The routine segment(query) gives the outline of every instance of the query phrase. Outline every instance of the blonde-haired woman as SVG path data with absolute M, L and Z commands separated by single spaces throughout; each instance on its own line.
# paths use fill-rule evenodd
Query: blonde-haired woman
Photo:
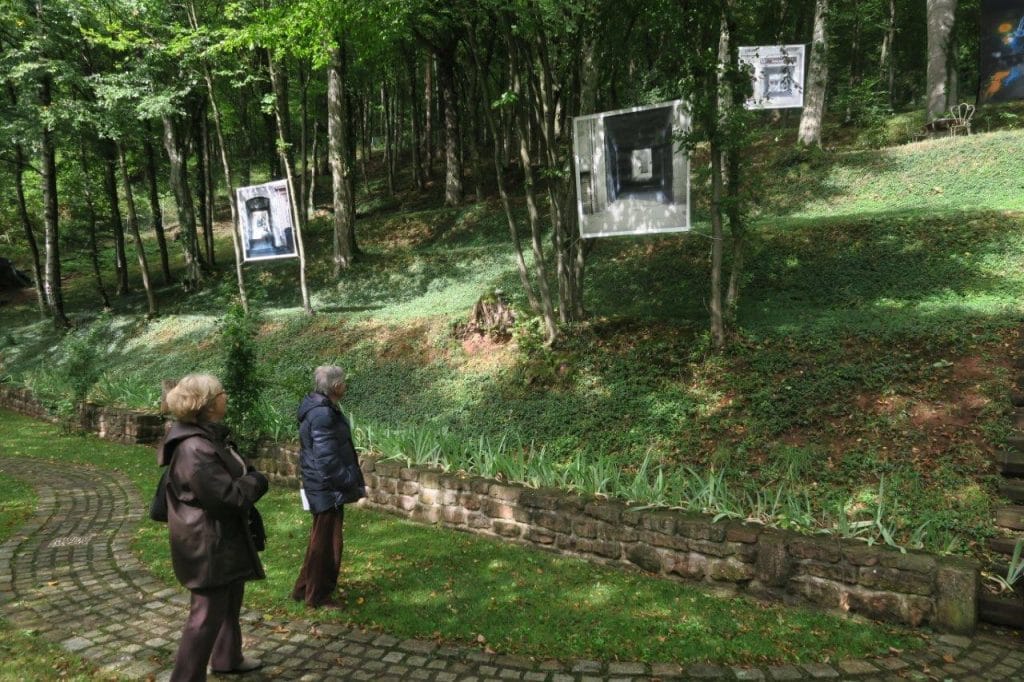
M 260 660 L 243 658 L 239 617 L 246 581 L 266 577 L 248 526 L 252 507 L 268 490 L 268 480 L 259 472 L 251 469 L 230 443 L 227 428 L 222 424 L 228 399 L 218 378 L 205 374 L 189 374 L 165 395 L 166 408 L 175 418 L 158 450 L 158 464 L 170 467 L 167 486 L 168 520 L 172 562 L 177 580 L 191 591 L 191 609 L 182 632 L 171 681 L 205 681 L 208 667 L 215 673 L 243 673 L 261 668 Z

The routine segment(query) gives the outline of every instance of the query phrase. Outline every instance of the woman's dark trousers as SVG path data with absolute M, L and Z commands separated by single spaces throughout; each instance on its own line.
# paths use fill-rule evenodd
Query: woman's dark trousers
M 221 587 L 192 590 L 190 612 L 183 629 L 170 682 L 201 682 L 207 680 L 207 665 L 216 670 L 230 670 L 242 664 L 242 643 L 239 616 L 244 594 L 245 581 L 237 581 Z
M 343 533 L 344 507 L 340 506 L 336 509 L 314 514 L 308 546 L 303 565 L 292 592 L 292 598 L 297 601 L 304 601 L 310 607 L 318 607 L 327 602 L 337 586 L 343 547 Z

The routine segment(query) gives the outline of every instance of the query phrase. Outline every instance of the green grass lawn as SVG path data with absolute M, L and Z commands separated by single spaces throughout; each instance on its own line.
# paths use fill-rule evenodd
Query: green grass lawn
M 416 637 L 542 658 L 574 658 L 747 664 L 835 660 L 920 646 L 920 636 L 904 630 L 805 610 L 770 606 L 745 599 L 713 597 L 689 586 L 589 564 L 444 529 L 422 526 L 359 508 L 348 510 L 343 581 L 345 610 L 309 612 L 287 598 L 304 554 L 310 520 L 292 491 L 273 490 L 260 504 L 268 529 L 268 550 L 263 554 L 268 578 L 247 589 L 247 604 L 279 620 L 308 619 L 318 622 L 340 622 L 381 630 L 402 637 Z M 0 456 L 41 457 L 119 470 L 134 480 L 147 500 L 158 474 L 149 448 L 121 446 L 90 437 L 63 435 L 54 426 L 0 411 Z M 152 571 L 172 584 L 165 526 L 144 520 L 133 546 Z M 10 523 L 3 507 L 0 523 Z
M 585 299 L 589 316 L 552 349 L 540 348 L 537 325 L 524 314 L 511 344 L 463 344 L 450 333 L 482 294 L 501 287 L 520 308 L 524 305 L 503 216 L 496 201 L 440 209 L 438 196 L 361 194 L 357 230 L 364 257 L 336 280 L 330 275 L 330 221 L 322 215 L 308 229 L 309 281 L 317 316 L 300 312 L 296 262 L 281 261 L 245 266 L 250 293 L 264 317 L 256 347 L 266 389 L 256 419 L 267 437 L 295 438 L 294 408 L 317 364 L 340 363 L 350 371 L 345 408 L 355 418 L 364 445 L 394 456 L 418 459 L 423 451 L 479 451 L 477 461 L 489 457 L 481 443 L 508 443 L 507 458 L 542 452 L 544 468 L 578 487 L 641 500 L 638 472 L 650 472 L 654 501 L 720 512 L 723 506 L 695 504 L 693 473 L 721 475 L 732 512 L 801 528 L 834 527 L 840 515 L 856 521 L 881 506 L 896 541 L 944 551 L 981 555 L 998 499 L 990 459 L 1010 433 L 1008 394 L 1015 378 L 1012 362 L 1024 316 L 1024 131 L 1008 130 L 879 149 L 845 148 L 803 155 L 765 134 L 749 156 L 750 215 L 742 290 L 727 350 L 711 353 L 707 331 L 708 245 L 703 223 L 688 235 L 598 240 L 587 260 Z M 161 291 L 163 317 L 146 321 L 138 297 L 115 301 L 114 313 L 97 317 L 86 305 L 93 295 L 85 257 L 68 257 L 69 306 L 79 330 L 60 339 L 34 317 L 31 301 L 6 307 L 0 342 L 0 373 L 59 406 L 77 381 L 96 402 L 154 408 L 163 378 L 224 369 L 218 325 L 235 292 L 228 239 L 220 239 L 221 267 L 202 291 L 187 296 L 172 287 Z M 765 510 L 757 496 L 785 491 L 790 509 Z M 614 488 L 601 471 L 621 472 L 625 484 Z M 698 216 L 704 188 L 694 185 Z M 657 473 L 674 484 L 656 488 Z

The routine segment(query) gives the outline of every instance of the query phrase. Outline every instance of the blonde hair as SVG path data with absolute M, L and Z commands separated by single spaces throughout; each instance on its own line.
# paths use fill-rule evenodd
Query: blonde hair
M 218 395 L 224 392 L 221 382 L 214 376 L 209 374 L 189 374 L 182 378 L 166 395 L 166 407 L 176 420 L 186 423 L 195 423 L 203 420 L 204 413 Z

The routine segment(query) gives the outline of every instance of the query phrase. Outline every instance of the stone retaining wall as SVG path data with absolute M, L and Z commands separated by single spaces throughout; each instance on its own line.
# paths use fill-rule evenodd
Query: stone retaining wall
M 601 562 L 637 568 L 663 577 L 708 584 L 731 591 L 788 602 L 804 603 L 912 626 L 927 625 L 946 632 L 972 633 L 977 619 L 978 566 L 972 561 L 897 550 L 829 536 L 808 536 L 737 522 L 714 522 L 707 516 L 676 511 L 632 509 L 619 501 L 581 498 L 558 490 L 533 489 L 479 478 L 403 466 L 398 462 L 365 456 L 362 461 L 369 490 L 368 506 L 400 514 L 418 522 L 443 525 Z M 280 484 L 297 487 L 297 449 L 293 446 L 269 445 L 258 452 L 257 466 Z
M 163 437 L 165 420 L 160 415 L 119 408 L 100 406 L 87 403 L 79 406 L 77 412 L 78 425 L 82 430 L 96 434 L 102 438 L 126 444 L 154 444 Z M 6 385 L 0 385 L 0 407 L 33 417 L 53 422 L 58 420 L 29 390 Z
M 808 536 L 737 522 L 712 523 L 711 517 L 677 511 L 634 509 L 618 501 L 584 498 L 557 490 L 534 489 L 423 468 L 408 468 L 394 461 L 365 456 L 362 461 L 369 492 L 368 506 L 399 514 L 418 522 L 442 525 L 608 564 L 637 568 L 667 578 L 709 584 L 716 588 L 789 602 L 805 603 L 912 626 L 928 625 L 940 630 L 964 634 L 973 632 L 977 619 L 979 568 L 974 561 L 897 550 L 829 536 Z M 105 438 L 127 443 L 154 443 L 162 436 L 164 423 L 161 416 L 87 405 L 79 410 L 82 426 Z M 270 444 L 260 447 L 254 464 L 278 485 L 298 488 L 298 453 L 295 445 Z M 29 391 L 0 384 L 0 407 L 43 419 L 53 419 Z

